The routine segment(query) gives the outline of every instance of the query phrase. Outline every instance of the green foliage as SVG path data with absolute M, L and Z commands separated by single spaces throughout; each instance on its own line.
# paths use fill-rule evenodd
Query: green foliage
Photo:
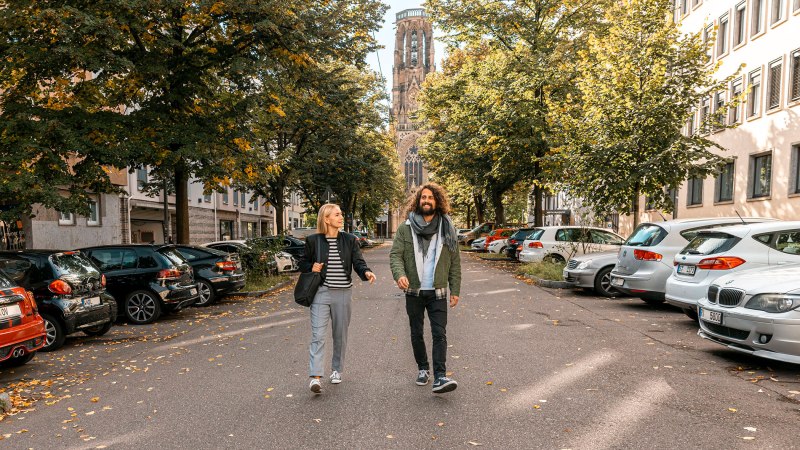
M 254 274 L 277 274 L 277 269 L 275 259 L 275 255 L 283 249 L 282 240 L 268 240 L 260 238 L 253 238 L 246 240 L 247 249 L 240 250 L 240 257 L 242 261 L 245 272 L 249 275 Z
M 716 92 L 724 91 L 733 76 L 717 81 L 713 76 L 717 68 L 708 66 L 706 53 L 713 42 L 704 44 L 699 33 L 681 36 L 677 26 L 669 20 L 671 4 L 670 0 L 625 0 L 613 4 L 606 14 L 606 20 L 610 25 L 606 33 L 594 33 L 589 36 L 588 46 L 574 63 L 578 72 L 577 91 L 563 102 L 551 101 L 551 122 L 556 129 L 561 146 L 556 159 L 561 168 L 559 172 L 570 176 L 551 180 L 600 214 L 616 211 L 635 211 L 634 222 L 638 223 L 639 197 L 645 194 L 658 209 L 671 211 L 673 206 L 665 188 L 677 188 L 687 178 L 707 176 L 716 172 L 725 159 L 708 149 L 723 148 L 706 137 L 711 130 L 725 128 L 724 115 L 730 106 L 741 100 L 737 98 L 720 108 L 720 114 L 708 114 L 693 135 L 685 136 L 681 131 L 694 110 Z
M 565 263 L 555 262 L 537 262 L 535 263 L 528 263 L 521 266 L 518 271 L 520 274 L 533 276 L 541 279 L 555 281 L 563 281 L 563 270 L 565 266 Z

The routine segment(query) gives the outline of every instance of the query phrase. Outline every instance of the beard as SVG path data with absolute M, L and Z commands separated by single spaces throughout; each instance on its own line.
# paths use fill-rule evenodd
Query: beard
M 415 212 L 419 215 L 431 215 L 435 213 L 435 209 L 432 204 L 428 203 L 423 203 L 419 205 L 418 205 Z

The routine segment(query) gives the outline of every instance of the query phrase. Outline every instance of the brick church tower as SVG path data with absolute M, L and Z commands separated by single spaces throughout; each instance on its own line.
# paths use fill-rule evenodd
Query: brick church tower
M 419 156 L 418 140 L 424 133 L 414 121 L 418 107 L 417 98 L 426 75 L 435 70 L 432 26 L 423 8 L 403 10 L 396 15 L 396 30 L 393 72 L 392 107 L 393 122 L 397 145 L 396 149 L 404 178 L 406 194 L 428 181 L 427 173 Z M 406 217 L 402 210 L 392 215 L 389 229 L 392 235 L 398 226 Z

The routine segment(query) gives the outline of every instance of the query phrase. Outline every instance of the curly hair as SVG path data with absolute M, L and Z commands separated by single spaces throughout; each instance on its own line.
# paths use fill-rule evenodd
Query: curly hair
M 422 191 L 426 189 L 430 190 L 433 194 L 436 203 L 435 212 L 442 215 L 450 213 L 450 206 L 448 198 L 444 188 L 435 183 L 430 182 L 418 187 L 417 190 L 409 196 L 406 206 L 406 213 L 416 212 L 419 213 L 419 207 Z

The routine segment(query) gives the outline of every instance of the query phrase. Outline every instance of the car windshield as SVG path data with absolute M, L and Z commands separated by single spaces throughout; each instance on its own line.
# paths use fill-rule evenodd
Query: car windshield
M 738 243 L 741 239 L 726 233 L 718 232 L 700 232 L 695 237 L 680 253 L 684 255 L 706 255 L 722 253 L 728 251 Z
M 654 224 L 641 224 L 626 241 L 624 245 L 633 246 L 637 246 L 648 247 L 656 245 L 662 241 L 667 234 L 667 231 L 660 227 Z
M 100 272 L 88 259 L 76 252 L 54 253 L 49 259 L 59 274 L 88 275 L 99 276 Z
M 536 229 L 531 231 L 530 231 L 526 237 L 524 237 L 524 240 L 539 240 L 545 231 L 542 229 Z
M 5 289 L 11 288 L 16 286 L 1 270 L 0 272 L 0 288 Z
M 186 260 L 175 248 L 171 247 L 166 247 L 158 250 L 158 252 L 167 258 L 172 263 L 176 265 L 181 265 L 186 264 Z

